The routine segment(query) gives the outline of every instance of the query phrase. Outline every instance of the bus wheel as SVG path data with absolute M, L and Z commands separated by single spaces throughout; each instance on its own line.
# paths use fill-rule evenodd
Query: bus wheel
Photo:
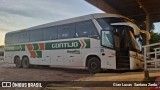
M 101 72 L 101 64 L 100 60 L 96 57 L 93 57 L 89 59 L 87 64 L 89 72 L 93 74 Z
M 15 59 L 15 63 L 17 68 L 21 68 L 22 66 L 22 65 L 21 61 L 19 57 L 16 57 Z
M 28 57 L 24 57 L 22 60 L 22 67 L 27 69 L 28 67 L 29 69 L 30 65 Z

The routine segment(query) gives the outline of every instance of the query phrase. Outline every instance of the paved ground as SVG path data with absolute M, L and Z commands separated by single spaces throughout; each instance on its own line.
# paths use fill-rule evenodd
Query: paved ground
M 134 81 L 142 81 L 144 77 L 142 70 L 136 71 L 104 71 L 101 73 L 94 75 L 89 74 L 88 71 L 84 70 L 70 69 L 52 68 L 42 67 L 36 67 L 28 69 L 18 68 L 16 68 L 14 64 L 9 64 L 1 62 L 0 63 L 0 81 L 72 81 L 70 80 L 79 81 L 129 81 L 127 80 Z M 21 88 L 13 88 L 15 89 L 7 88 L 0 88 L 0 90 L 43 90 L 40 88 L 30 88 L 32 89 L 26 88 L 27 89 Z M 160 75 L 159 71 L 154 71 L 149 75 L 154 76 L 160 76 Z M 86 88 L 81 90 L 96 90 L 99 88 L 95 88 L 89 89 L 90 88 Z M 57 89 L 60 90 L 66 90 L 66 88 L 64 89 L 65 88 Z M 112 88 L 112 90 L 116 90 L 118 88 Z M 100 90 L 103 90 L 103 89 L 104 88 L 100 88 Z M 104 89 L 105 90 L 107 90 L 107 88 Z M 123 87 L 122 90 L 124 89 Z M 80 90 L 82 89 L 77 89 Z M 55 88 L 53 89 L 55 90 Z M 69 89 L 71 89 L 70 87 Z M 120 90 L 120 88 L 118 89 Z
M 80 79 L 80 78 L 92 76 L 92 75 L 87 72 L 89 71 L 83 70 L 67 69 L 55 68 L 39 67 L 34 67 L 29 69 L 17 68 L 16 68 L 14 64 L 11 64 L 0 62 L 0 81 L 68 81 Z M 17 88 L 19 89 L 6 89 L 9 90 L 25 90 L 23 89 Z M 5 88 L 0 88 L 0 90 L 2 90 Z M 32 90 L 37 90 L 38 89 L 34 89 Z M 26 90 L 28 90 L 27 88 Z M 31 90 L 33 89 L 29 89 Z
M 11 64 L 3 63 L 1 61 L 0 66 L 0 81 L 62 81 L 75 80 L 80 78 L 92 76 L 92 75 L 87 72 L 88 71 L 82 70 L 66 69 L 56 68 L 40 67 L 34 67 L 29 69 L 17 68 L 16 68 L 14 64 Z

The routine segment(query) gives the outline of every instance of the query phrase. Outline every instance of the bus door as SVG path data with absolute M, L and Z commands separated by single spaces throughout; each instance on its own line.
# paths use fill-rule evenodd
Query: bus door
M 125 68 L 129 69 L 130 67 L 130 62 L 129 47 L 129 36 L 128 38 L 129 34 L 128 31 L 126 27 L 127 26 L 120 25 L 116 25 L 118 26 L 113 26 L 114 30 L 113 28 L 113 34 L 114 42 L 116 53 L 116 64 L 117 68 Z
M 113 36 L 112 31 L 102 30 L 101 33 L 101 45 L 106 49 L 101 49 L 102 55 L 101 60 L 102 58 L 102 60 L 101 64 L 102 68 L 115 69 L 116 69 L 116 52 L 114 47 Z

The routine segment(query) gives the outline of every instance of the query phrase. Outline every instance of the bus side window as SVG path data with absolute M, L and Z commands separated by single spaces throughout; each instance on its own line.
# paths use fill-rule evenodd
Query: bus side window
M 58 28 L 58 39 L 64 39 L 71 38 L 75 38 L 76 34 L 75 33 L 75 24 L 74 23 L 72 24 L 60 25 Z
M 10 34 L 6 34 L 5 39 L 5 45 L 11 44 L 11 40 L 10 42 L 11 38 Z
M 19 37 L 19 33 L 10 33 L 6 35 L 6 42 L 4 43 L 9 44 L 14 44 L 18 43 Z
M 43 29 L 43 40 L 56 40 L 58 37 L 58 30 L 57 32 L 58 28 L 56 26 L 52 26 L 52 27 L 43 28 L 42 31 Z
M 77 37 L 86 37 L 99 36 L 98 33 L 98 32 L 93 22 L 91 21 L 93 20 L 86 20 L 88 21 L 84 21 L 76 23 L 76 31 Z
M 13 40 L 12 44 L 16 44 L 19 43 L 19 33 L 14 33 L 13 36 Z
M 30 42 L 42 41 L 42 30 L 41 29 L 38 29 L 34 30 L 30 30 L 29 32 L 30 38 Z
M 19 43 L 25 43 L 29 42 L 29 35 L 28 31 L 22 31 L 24 32 L 20 32 L 19 35 Z

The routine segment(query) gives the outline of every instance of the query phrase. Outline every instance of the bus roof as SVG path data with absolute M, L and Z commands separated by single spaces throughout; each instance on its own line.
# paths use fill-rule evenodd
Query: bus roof
M 17 31 L 9 32 L 10 33 L 20 32 L 23 31 L 36 29 L 48 27 L 60 25 L 72 23 L 77 22 L 88 20 L 96 18 L 111 17 L 118 17 L 125 18 L 129 20 L 128 18 L 117 14 L 103 13 L 94 13 L 96 14 L 91 14 L 83 16 L 72 18 L 59 21 L 57 21 L 45 24 L 40 25 L 25 29 Z

